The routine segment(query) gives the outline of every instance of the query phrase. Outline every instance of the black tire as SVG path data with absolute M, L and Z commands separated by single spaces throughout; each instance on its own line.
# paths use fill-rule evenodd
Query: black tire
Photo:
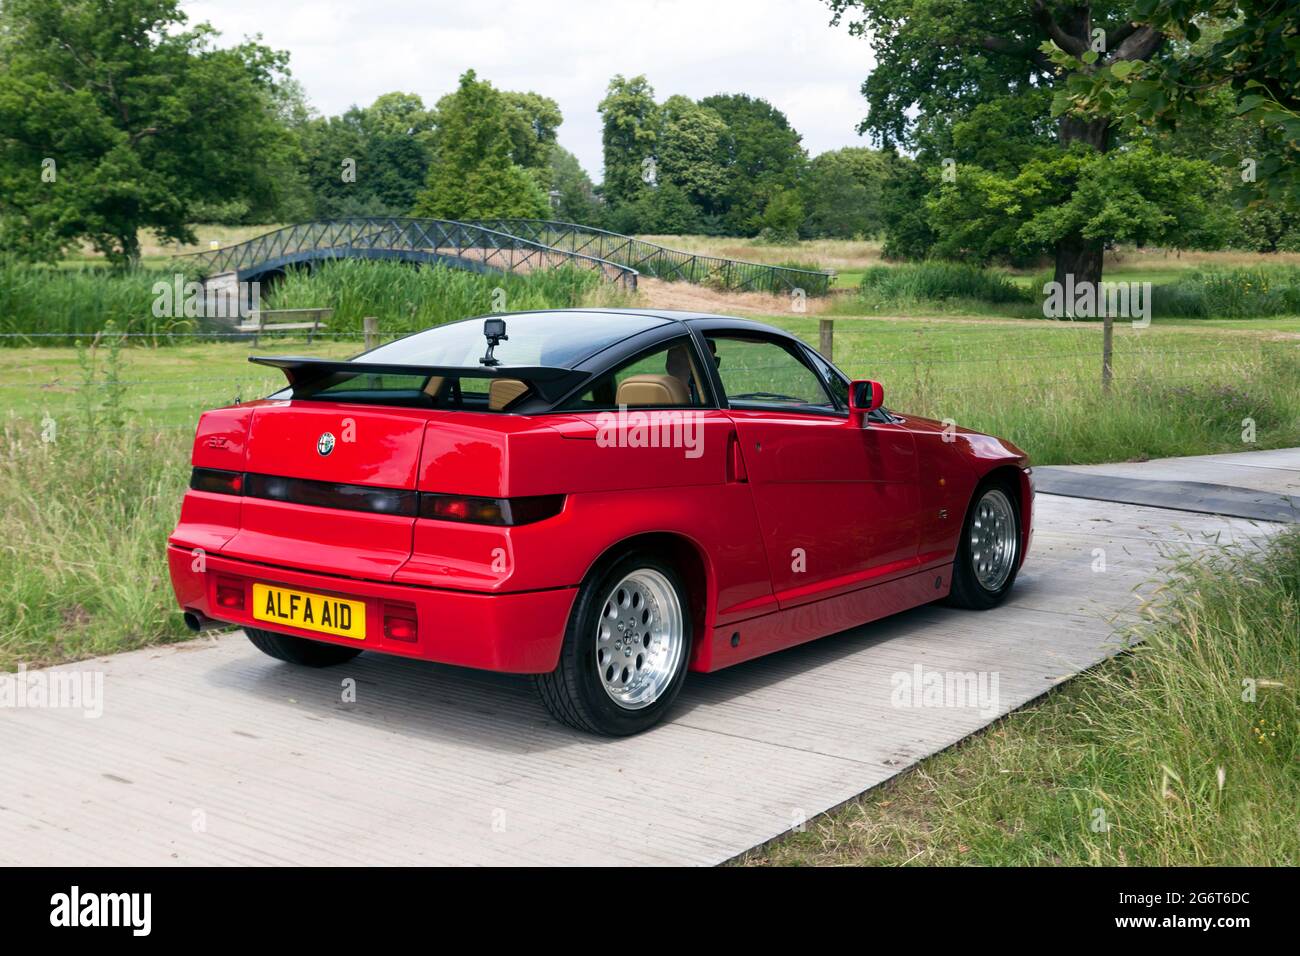
M 361 653 L 361 649 L 337 645 L 251 628 L 245 628 L 245 633 L 252 644 L 269 656 L 289 663 L 316 668 L 334 666 L 351 660 Z
M 535 675 L 535 685 L 544 705 L 555 719 L 578 730 L 605 736 L 629 736 L 645 731 L 660 721 L 671 706 L 684 683 L 693 638 L 690 599 L 675 568 L 655 553 L 644 551 L 632 551 L 612 560 L 604 561 L 593 570 L 579 589 L 567 627 L 557 667 L 552 673 Z M 606 600 L 614 589 L 627 575 L 642 569 L 656 571 L 665 578 L 675 593 L 681 612 L 683 647 L 665 689 L 650 703 L 637 709 L 628 709 L 614 700 L 603 684 L 597 665 L 597 631 Z
M 1000 605 L 1013 586 L 1018 572 L 1023 545 L 1019 496 L 1016 490 L 1004 481 L 993 479 L 981 483 L 974 492 L 962 527 L 952 574 L 952 586 L 945 603 L 960 608 L 986 610 Z M 980 502 L 992 491 L 997 491 L 1009 498 L 1014 526 L 1014 550 L 1010 571 L 1005 580 L 996 590 L 990 590 L 979 581 L 972 555 L 971 532 Z

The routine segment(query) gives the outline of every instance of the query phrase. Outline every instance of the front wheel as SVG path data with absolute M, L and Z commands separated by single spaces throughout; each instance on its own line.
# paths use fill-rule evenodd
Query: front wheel
M 688 596 L 675 569 L 655 554 L 634 551 L 594 571 L 579 589 L 567 628 L 558 666 L 553 672 L 537 676 L 535 682 L 544 705 L 555 718 L 579 730 L 610 736 L 625 736 L 645 731 L 660 720 L 684 683 L 692 637 Z
M 993 483 L 980 486 L 977 490 L 965 521 L 954 564 L 952 586 L 947 603 L 960 607 L 975 609 L 989 609 L 1001 603 L 1013 585 L 1020 562 L 1021 536 L 1019 512 L 1013 494 L 1002 484 Z

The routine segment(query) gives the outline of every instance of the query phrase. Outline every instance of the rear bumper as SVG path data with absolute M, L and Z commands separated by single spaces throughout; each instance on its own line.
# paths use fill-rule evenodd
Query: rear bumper
M 266 566 L 205 553 L 198 559 L 192 549 L 168 545 L 168 560 L 174 592 L 181 607 L 220 621 L 401 656 L 487 670 L 516 673 L 546 673 L 555 669 L 576 587 L 501 594 L 492 594 L 381 583 Z M 360 641 L 256 620 L 252 615 L 252 585 L 257 581 L 364 601 L 366 605 L 366 640 Z M 383 611 L 386 602 L 416 609 L 418 625 L 415 641 L 398 641 L 384 636 Z M 218 580 L 225 587 L 243 588 L 243 609 L 219 607 L 215 599 Z

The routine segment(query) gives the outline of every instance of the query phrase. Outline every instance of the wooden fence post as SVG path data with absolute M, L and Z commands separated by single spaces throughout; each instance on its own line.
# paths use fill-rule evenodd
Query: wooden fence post
M 365 350 L 369 351 L 374 348 L 379 344 L 378 318 L 373 316 L 368 316 L 363 318 L 364 343 Z
M 833 362 L 833 338 L 834 320 L 822 317 L 819 321 L 819 352 L 827 362 Z

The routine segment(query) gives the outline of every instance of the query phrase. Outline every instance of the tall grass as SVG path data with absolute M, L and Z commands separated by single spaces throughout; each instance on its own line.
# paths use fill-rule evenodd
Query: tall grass
M 807 864 L 1138 865 L 1293 865 L 1300 856 L 1300 829 L 1295 826 L 1300 787 L 1300 530 L 1276 534 L 1267 552 L 1215 552 L 1179 560 L 1165 606 L 1151 609 L 1152 623 L 1141 629 L 1143 644 L 1079 677 L 1041 702 L 1022 710 L 796 835 L 750 856 L 747 863 Z
M 929 261 L 895 266 L 873 266 L 865 271 L 859 285 L 859 303 L 869 311 L 900 308 L 921 303 L 940 303 L 961 302 L 999 304 L 1027 304 L 1032 300 L 1026 291 L 1004 275 L 969 264 L 943 261 Z
M 143 269 L 119 271 L 93 267 L 59 268 L 27 265 L 0 256 L 0 334 L 0 345 L 71 344 L 74 335 L 92 336 L 111 322 L 120 331 L 135 333 L 164 333 L 170 330 L 188 330 L 194 327 L 194 320 L 158 318 L 153 315 L 154 282 L 170 279 L 170 275 Z M 46 333 L 28 338 L 19 333 Z M 67 337 L 54 337 L 48 333 L 67 333 Z
M 601 297 L 610 302 L 618 297 L 595 271 L 567 266 L 521 274 L 482 274 L 440 266 L 412 266 L 403 263 L 343 260 L 324 264 L 310 273 L 304 270 L 293 271 L 263 294 L 263 306 L 270 309 L 333 307 L 332 331 L 360 331 L 364 316 L 378 316 L 384 331 L 407 332 L 487 312 L 575 307 Z
M 585 304 L 625 304 L 629 300 L 592 270 L 566 266 L 520 274 L 480 274 L 439 266 L 429 267 L 390 262 L 343 260 L 326 264 L 313 271 L 295 270 L 281 281 L 264 284 L 262 306 L 267 309 L 333 307 L 332 331 L 360 332 L 364 316 L 380 316 L 385 331 L 407 332 L 485 312 L 572 307 Z M 0 334 L 0 345 L 71 345 L 75 336 L 92 336 L 110 324 L 119 331 L 164 336 L 168 332 L 191 332 L 215 326 L 208 320 L 157 318 L 153 313 L 155 282 L 172 282 L 174 273 L 158 270 L 115 271 L 90 267 L 60 269 L 19 264 L 0 257 Z
M 1300 267 L 1273 266 L 1217 270 L 1197 270 L 1173 283 L 1157 285 L 1152 288 L 1152 313 L 1154 317 L 1221 318 L 1254 318 L 1300 314 Z
M 1134 330 L 1125 325 L 1115 333 L 1113 361 L 1114 378 L 1109 395 L 1100 389 L 1101 329 L 1093 323 L 1051 328 L 1027 324 L 1022 331 L 971 323 L 923 324 L 888 321 L 837 321 L 833 346 L 836 364 L 852 377 L 882 381 L 889 408 L 944 421 L 1005 437 L 1025 449 L 1038 464 L 1080 464 L 1300 445 L 1300 348 L 1292 341 L 1272 341 L 1251 332 L 1213 332 Z M 815 347 L 818 343 L 817 319 L 774 317 L 770 320 L 787 328 Z
M 111 426 L 102 409 L 58 422 L 53 432 L 47 424 L 9 418 L 0 435 L 0 658 L 0 671 L 24 662 L 33 666 L 124 650 L 184 636 L 167 577 L 165 541 L 174 524 L 188 473 L 189 429 L 139 430 L 126 421 Z

